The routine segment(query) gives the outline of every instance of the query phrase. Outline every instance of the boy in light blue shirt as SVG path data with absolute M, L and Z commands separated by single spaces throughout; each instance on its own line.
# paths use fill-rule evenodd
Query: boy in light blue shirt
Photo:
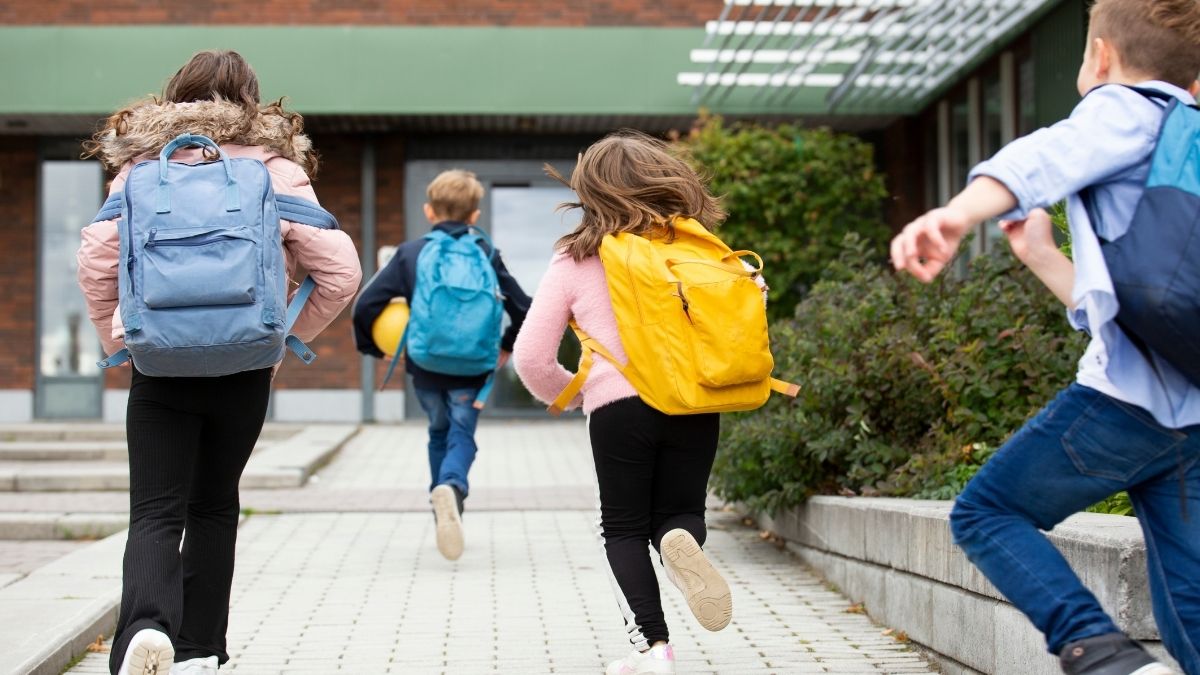
M 1013 142 L 971 172 L 968 186 L 948 204 L 913 221 L 892 242 L 893 265 L 928 283 L 952 258 L 963 235 L 976 223 L 998 216 L 1016 255 L 1067 305 L 1070 324 L 1092 336 L 1074 382 L 1013 436 L 984 467 L 959 498 L 950 519 L 955 541 L 994 585 L 1042 631 L 1065 672 L 1074 675 L 1165 675 L 1172 672 L 1123 634 L 1043 534 L 1070 515 L 1121 490 L 1128 490 L 1145 535 L 1154 614 L 1165 645 L 1188 675 L 1200 675 L 1200 389 L 1158 355 L 1138 348 L 1116 322 L 1118 304 L 1100 246 L 1125 234 L 1144 189 L 1164 112 L 1163 102 L 1122 85 L 1153 89 L 1192 105 L 1200 88 L 1200 3 L 1195 0 L 1098 0 L 1091 10 L 1091 27 L 1077 85 L 1083 98 L 1068 119 Z M 1066 197 L 1074 261 L 1058 251 L 1045 207 Z

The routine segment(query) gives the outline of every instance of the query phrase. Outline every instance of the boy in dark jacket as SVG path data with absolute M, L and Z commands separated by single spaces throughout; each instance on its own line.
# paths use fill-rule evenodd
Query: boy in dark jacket
M 465 375 L 454 375 L 426 370 L 406 357 L 406 370 L 413 378 L 413 384 L 418 401 L 429 418 L 429 457 L 431 473 L 431 500 L 437 522 L 437 540 L 439 551 L 449 560 L 457 559 L 464 549 L 461 520 L 462 504 L 469 492 L 468 473 L 477 451 L 474 435 L 479 412 L 474 403 L 492 372 Z M 417 280 L 417 260 L 429 240 L 422 238 L 401 244 L 387 265 L 367 283 L 354 306 L 353 319 L 356 347 L 362 353 L 381 358 L 386 355 L 373 343 L 371 325 L 393 298 L 402 297 L 412 306 Z M 483 187 L 472 172 L 452 169 L 437 176 L 427 189 L 428 202 L 424 206 L 425 215 L 437 230 L 457 239 L 468 233 L 480 215 L 478 206 L 483 196 Z M 500 339 L 499 369 L 507 361 L 531 301 L 506 268 L 497 250 L 491 258 L 506 311 L 512 322 Z

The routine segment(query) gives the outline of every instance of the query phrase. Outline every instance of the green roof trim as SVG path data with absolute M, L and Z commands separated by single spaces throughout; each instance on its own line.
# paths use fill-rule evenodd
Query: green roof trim
M 0 115 L 78 114 L 103 115 L 140 96 L 160 91 L 164 82 L 196 50 L 230 47 L 242 53 L 259 73 L 265 100 L 287 94 L 290 107 L 306 114 L 374 115 L 512 114 L 547 115 L 593 115 L 616 114 L 674 115 L 695 113 L 690 87 L 677 85 L 676 74 L 688 66 L 689 51 L 704 40 L 703 29 L 623 27 L 565 28 L 501 27 L 216 26 L 0 27 Z M 786 109 L 757 110 L 752 102 L 733 97 L 717 111 L 727 113 L 813 114 L 824 111 L 824 89 L 800 92 Z

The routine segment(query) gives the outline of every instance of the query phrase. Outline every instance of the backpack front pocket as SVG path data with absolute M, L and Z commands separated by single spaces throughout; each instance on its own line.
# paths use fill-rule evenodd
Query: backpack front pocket
M 773 360 L 769 349 L 766 316 L 761 289 L 750 277 L 733 277 L 725 280 L 680 286 L 691 340 L 695 368 L 701 384 L 711 387 L 723 387 L 761 381 L 769 377 L 773 366 Z
M 152 229 L 143 248 L 142 295 L 147 307 L 155 309 L 178 307 L 249 304 L 254 302 L 258 266 L 256 245 L 246 228 L 197 229 L 189 228 L 162 232 Z

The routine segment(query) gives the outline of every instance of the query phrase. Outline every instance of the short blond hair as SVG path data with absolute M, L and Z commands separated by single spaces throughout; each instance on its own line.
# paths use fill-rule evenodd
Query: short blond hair
M 484 188 L 473 172 L 457 169 L 441 172 L 429 185 L 426 192 L 428 201 L 435 214 L 446 219 L 462 222 L 468 220 L 478 208 L 484 193 Z
M 1138 74 L 1165 81 L 1186 89 L 1200 76 L 1200 0 L 1097 0 L 1090 10 L 1090 37 L 1105 39 L 1114 45 L 1123 63 Z

